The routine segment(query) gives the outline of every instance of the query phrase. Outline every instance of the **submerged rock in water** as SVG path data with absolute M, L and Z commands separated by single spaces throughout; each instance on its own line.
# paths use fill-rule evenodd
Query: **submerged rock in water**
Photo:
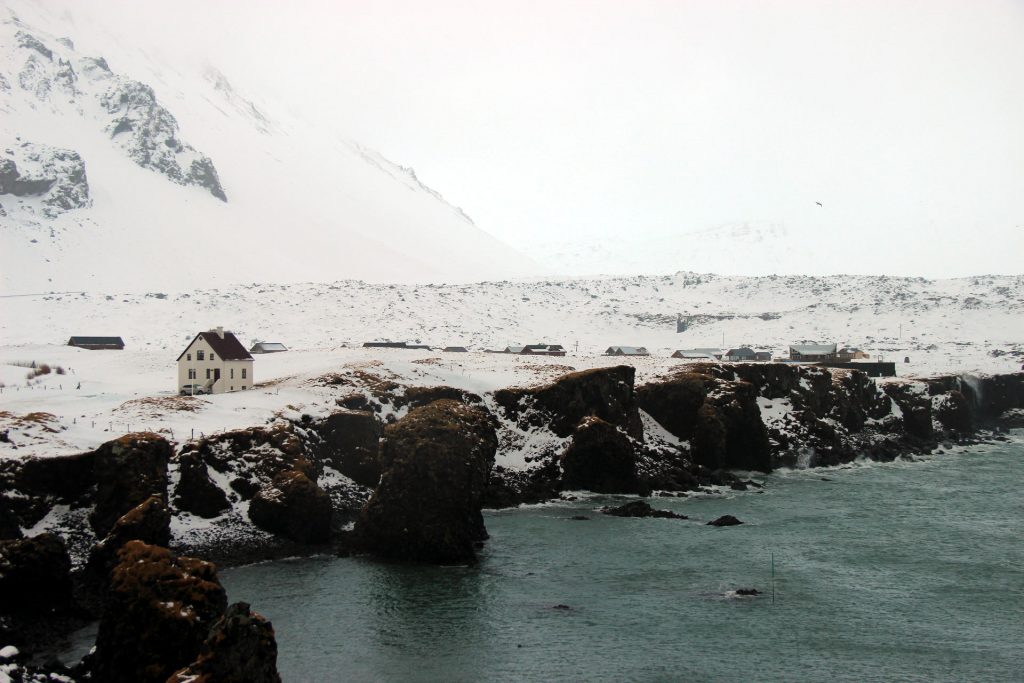
M 689 519 L 685 515 L 681 515 L 668 510 L 654 509 L 650 505 L 643 501 L 632 501 L 621 506 L 612 508 L 605 507 L 600 510 L 603 514 L 622 517 L 651 517 L 662 518 Z
M 498 443 L 492 420 L 486 413 L 456 401 L 445 399 L 413 410 L 400 420 L 386 428 L 382 454 L 385 470 L 376 491 L 361 512 L 355 526 L 355 538 L 365 550 L 384 558 L 439 563 L 474 562 L 476 543 L 487 538 L 481 513 L 482 501 Z
M 724 515 L 706 524 L 716 526 L 730 526 L 743 524 L 743 522 L 731 515 Z

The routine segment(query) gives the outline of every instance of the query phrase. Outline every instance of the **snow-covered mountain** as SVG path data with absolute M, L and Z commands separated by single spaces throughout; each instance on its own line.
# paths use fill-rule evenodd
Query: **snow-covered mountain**
M 238 92 L 213 65 L 196 74 L 131 47 L 86 33 L 84 43 L 109 46 L 110 55 L 77 48 L 75 31 L 86 31 L 66 16 L 51 16 L 39 5 L 0 7 L 0 293 L 17 293 L 74 289 L 138 291 L 155 288 L 200 288 L 242 281 L 287 282 L 354 278 L 401 282 L 465 281 L 537 275 L 537 265 L 474 225 L 467 215 L 418 180 L 414 172 L 344 137 L 284 112 L 271 112 Z

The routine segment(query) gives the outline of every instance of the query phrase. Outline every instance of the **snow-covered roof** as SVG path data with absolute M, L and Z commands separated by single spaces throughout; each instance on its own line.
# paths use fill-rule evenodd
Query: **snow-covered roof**
M 283 352 L 288 350 L 283 343 L 269 342 L 256 342 L 250 350 L 250 352 L 255 353 Z
M 650 355 L 645 347 L 617 346 L 611 346 L 606 350 L 605 354 L 610 355 Z
M 796 352 L 802 355 L 816 355 L 835 354 L 837 345 L 833 343 L 834 344 L 789 345 L 790 353 Z
M 211 348 L 216 355 L 222 360 L 254 360 L 251 355 L 231 332 L 218 329 L 199 333 L 187 346 L 177 359 L 179 361 L 198 339 L 202 338 Z

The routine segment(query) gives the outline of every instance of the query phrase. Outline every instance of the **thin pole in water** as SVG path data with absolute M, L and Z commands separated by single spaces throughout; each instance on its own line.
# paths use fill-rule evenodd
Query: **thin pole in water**
M 772 604 L 776 603 L 775 602 L 775 571 L 774 558 L 774 554 L 772 551 L 771 556 L 771 582 L 772 600 Z

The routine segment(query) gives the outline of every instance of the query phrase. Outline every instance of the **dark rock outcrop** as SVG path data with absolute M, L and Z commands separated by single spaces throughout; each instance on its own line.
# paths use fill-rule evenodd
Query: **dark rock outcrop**
M 99 101 L 111 118 L 106 129 L 109 135 L 139 166 L 157 171 L 177 184 L 201 186 L 223 202 L 227 199 L 212 161 L 178 138 L 178 124 L 173 115 L 158 102 L 152 88 L 141 82 L 118 78 Z
M 174 503 L 178 508 L 205 518 L 217 517 L 229 508 L 230 504 L 226 494 L 211 480 L 207 466 L 199 453 L 193 451 L 183 453 L 178 457 L 179 479 L 175 489 Z
M 229 606 L 224 614 L 213 626 L 201 649 L 198 659 L 186 668 L 178 671 L 168 679 L 166 683 L 280 683 L 281 679 L 276 667 L 277 647 L 273 627 L 269 621 L 257 613 L 251 611 L 248 603 L 240 602 Z
M 599 509 L 603 514 L 621 517 L 639 517 L 644 518 L 648 517 L 682 519 L 688 519 L 688 517 L 673 512 L 668 510 L 654 509 L 647 503 L 643 501 L 632 501 L 621 506 L 610 508 L 607 507 Z
M 90 192 L 83 159 L 76 151 L 27 142 L 23 142 L 7 150 L 15 157 L 0 159 L 0 195 L 8 194 L 18 197 L 40 197 L 44 215 L 50 219 L 66 211 L 86 207 L 91 204 Z
M 403 418 L 385 429 L 382 457 L 385 469 L 377 488 L 356 522 L 355 535 L 362 548 L 383 558 L 439 563 L 469 562 L 475 560 L 474 546 L 487 537 L 481 513 L 482 502 L 497 446 L 497 439 L 491 418 L 480 410 L 452 400 L 441 400 L 411 411 Z
M 635 367 L 629 366 L 616 366 L 574 372 L 560 377 L 550 384 L 534 389 L 503 389 L 494 393 L 494 400 L 514 419 L 524 418 L 533 409 L 539 412 L 538 420 L 560 437 L 570 436 L 583 418 L 596 417 L 621 428 L 635 438 L 642 438 L 642 428 L 634 392 Z
M 215 565 L 193 558 L 175 556 L 170 550 L 130 540 L 117 554 L 118 562 L 113 570 L 105 609 L 100 622 L 92 665 L 92 679 L 114 683 L 163 683 L 175 672 L 197 660 L 212 625 L 225 613 L 226 593 L 218 580 Z
M 44 533 L 33 537 L 0 541 L 0 614 L 28 614 L 35 618 L 45 618 L 49 612 L 70 610 L 73 605 L 71 572 L 71 561 L 64 543 L 56 534 Z
M 916 384 L 891 382 L 884 385 L 884 391 L 899 408 L 902 414 L 903 431 L 906 436 L 922 441 L 932 441 L 934 436 L 932 420 L 932 406 L 931 401 L 927 393 L 919 390 L 925 387 Z
M 321 438 L 319 453 L 324 462 L 363 486 L 374 487 L 379 481 L 382 471 L 379 456 L 379 445 L 382 429 L 379 419 L 371 411 L 339 411 L 332 414 L 319 423 L 316 428 Z
M 153 495 L 119 518 L 108 535 L 94 547 L 90 554 L 85 570 L 85 578 L 95 588 L 105 591 L 110 572 L 116 562 L 117 553 L 128 541 L 138 540 L 150 545 L 167 546 L 170 541 L 170 512 L 160 495 Z
M 647 491 L 638 478 L 636 463 L 636 445 L 621 430 L 599 418 L 594 417 L 584 419 L 577 428 L 568 447 L 559 460 L 563 471 L 561 488 L 569 490 L 581 489 L 604 493 L 638 493 Z
M 119 518 L 154 494 L 166 500 L 168 479 L 167 473 L 171 447 L 165 439 L 153 433 L 133 433 L 103 444 L 95 453 L 94 474 L 97 487 L 95 508 L 89 518 L 93 531 L 99 536 L 105 536 Z
M 226 432 L 185 444 L 178 459 L 198 457 L 210 468 L 221 474 L 232 476 L 230 487 L 245 500 L 249 500 L 259 491 L 270 484 L 278 473 L 292 470 L 301 471 L 312 481 L 316 481 L 321 473 L 320 461 L 315 454 L 314 441 L 307 430 L 294 424 L 281 422 L 265 427 L 254 427 Z
M 762 421 L 757 402 L 757 392 L 754 386 L 745 382 L 730 382 L 709 395 L 698 411 L 691 452 L 694 462 L 710 469 L 742 469 L 769 472 L 772 468 L 767 431 Z
M 692 443 L 691 457 L 694 463 L 712 470 L 728 468 L 770 471 L 772 467 L 768 435 L 761 418 L 757 402 L 758 391 L 756 386 L 748 382 L 716 378 L 707 372 L 683 371 L 672 377 L 643 385 L 636 390 L 640 407 L 676 437 Z
M 332 507 L 330 499 L 326 493 L 302 471 L 291 470 L 277 474 L 269 485 L 260 490 L 251 500 L 248 511 L 250 519 L 259 527 L 298 542 L 314 544 L 327 542 L 330 536 Z

